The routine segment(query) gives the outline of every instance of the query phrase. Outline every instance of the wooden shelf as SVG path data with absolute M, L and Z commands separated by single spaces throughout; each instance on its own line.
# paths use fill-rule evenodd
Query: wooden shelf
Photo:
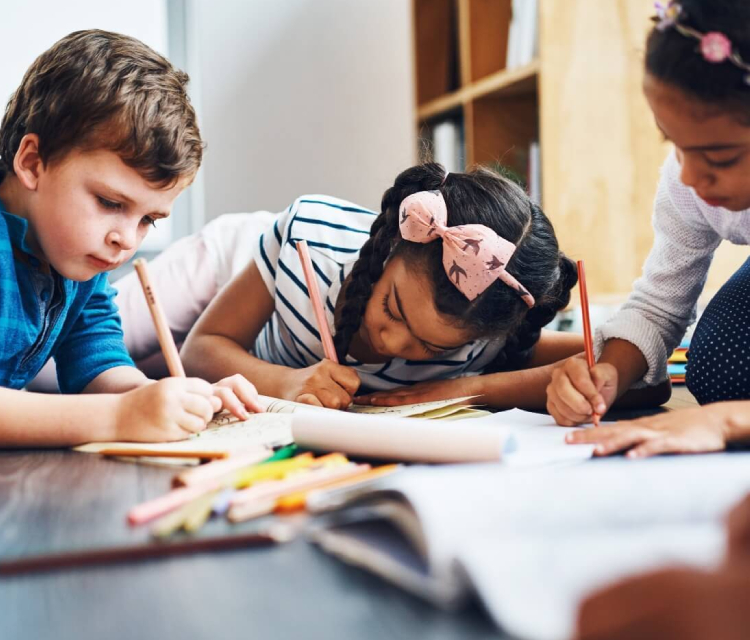
M 540 66 L 539 61 L 535 61 L 528 65 L 510 70 L 500 70 L 456 91 L 437 98 L 419 107 L 417 111 L 417 119 L 421 121 L 428 120 L 454 110 L 470 102 L 482 98 L 491 97 L 515 96 L 535 93 L 537 89 L 538 78 Z

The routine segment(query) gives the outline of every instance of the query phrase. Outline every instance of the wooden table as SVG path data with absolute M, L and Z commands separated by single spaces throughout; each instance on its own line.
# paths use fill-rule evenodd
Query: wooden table
M 473 639 L 502 637 L 477 605 L 454 616 L 440 611 L 370 575 L 342 564 L 299 538 L 284 545 L 121 564 L 62 570 L 48 573 L 0 578 L 0 640 L 38 640 L 75 638 L 81 640 L 228 638 L 254 638 L 273 640 L 288 638 L 388 638 Z M 0 452 L 0 558 L 78 548 L 124 544 L 147 540 L 147 530 L 127 527 L 124 516 L 131 506 L 166 492 L 173 471 L 103 459 L 93 455 L 58 450 Z M 227 523 L 216 520 L 203 529 L 206 536 L 229 532 Z M 679 389 L 669 406 L 676 408 L 690 405 L 690 395 Z M 258 525 L 250 523 L 231 529 L 235 533 Z

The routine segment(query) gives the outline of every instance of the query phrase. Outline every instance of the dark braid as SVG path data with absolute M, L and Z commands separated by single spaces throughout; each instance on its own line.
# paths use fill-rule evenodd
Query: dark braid
M 374 285 L 382 275 L 386 261 L 400 239 L 398 224 L 398 211 L 401 201 L 411 193 L 438 188 L 443 178 L 445 172 L 439 164 L 426 164 L 403 171 L 396 179 L 394 185 L 385 192 L 381 201 L 381 213 L 371 227 L 371 236 L 363 246 L 342 293 L 345 297 L 339 316 L 335 323 L 334 345 L 340 362 L 344 362 L 352 339 L 359 329 Z
M 407 169 L 398 176 L 393 186 L 385 192 L 381 204 L 381 213 L 373 225 L 370 239 L 365 243 L 342 292 L 344 299 L 336 323 L 335 345 L 339 359 L 344 362 L 352 339 L 359 329 L 374 285 L 382 275 L 386 261 L 394 255 L 402 256 L 410 269 L 430 281 L 436 309 L 439 313 L 455 318 L 456 325 L 470 329 L 476 338 L 506 338 L 505 348 L 492 365 L 500 368 L 524 360 L 538 339 L 542 328 L 554 318 L 556 312 L 568 304 L 571 289 L 576 283 L 575 265 L 560 252 L 552 225 L 544 214 L 516 184 L 486 168 L 478 167 L 467 173 L 446 175 L 439 164 L 429 163 Z M 398 213 L 401 202 L 412 193 L 440 189 L 445 198 L 448 211 L 448 226 L 467 224 L 483 224 L 517 246 L 506 268 L 536 298 L 537 304 L 530 310 L 515 290 L 498 280 L 471 302 L 448 279 L 442 264 L 442 241 L 423 244 L 402 241 L 398 226 Z

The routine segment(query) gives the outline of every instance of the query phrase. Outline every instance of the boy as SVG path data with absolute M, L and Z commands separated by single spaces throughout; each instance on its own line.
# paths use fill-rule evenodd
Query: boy
M 0 427 L 0 446 L 68 445 L 95 440 L 175 440 L 201 430 L 222 405 L 241 417 L 247 417 L 246 407 L 260 411 L 254 386 L 238 375 L 211 386 L 203 380 L 172 378 L 153 383 L 135 368 L 123 344 L 120 322 L 106 273 L 130 259 L 153 223 L 168 216 L 173 202 L 194 177 L 201 163 L 203 147 L 194 111 L 186 94 L 187 75 L 173 68 L 168 61 L 135 39 L 94 29 L 72 33 L 55 44 L 32 64 L 9 102 L 0 129 Z M 86 393 L 82 396 L 33 394 L 21 391 L 51 356 L 55 358 L 62 394 Z

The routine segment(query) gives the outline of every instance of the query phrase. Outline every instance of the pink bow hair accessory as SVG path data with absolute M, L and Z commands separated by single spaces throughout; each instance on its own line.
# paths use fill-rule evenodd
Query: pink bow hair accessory
M 417 192 L 404 199 L 399 210 L 399 226 L 402 237 L 409 242 L 428 243 L 439 238 L 443 239 L 443 266 L 450 280 L 468 300 L 473 300 L 488 288 L 498 278 L 518 293 L 530 308 L 535 304 L 534 298 L 505 268 L 516 248 L 514 244 L 501 237 L 485 225 L 473 224 L 447 227 L 447 207 L 442 193 L 437 190 Z

